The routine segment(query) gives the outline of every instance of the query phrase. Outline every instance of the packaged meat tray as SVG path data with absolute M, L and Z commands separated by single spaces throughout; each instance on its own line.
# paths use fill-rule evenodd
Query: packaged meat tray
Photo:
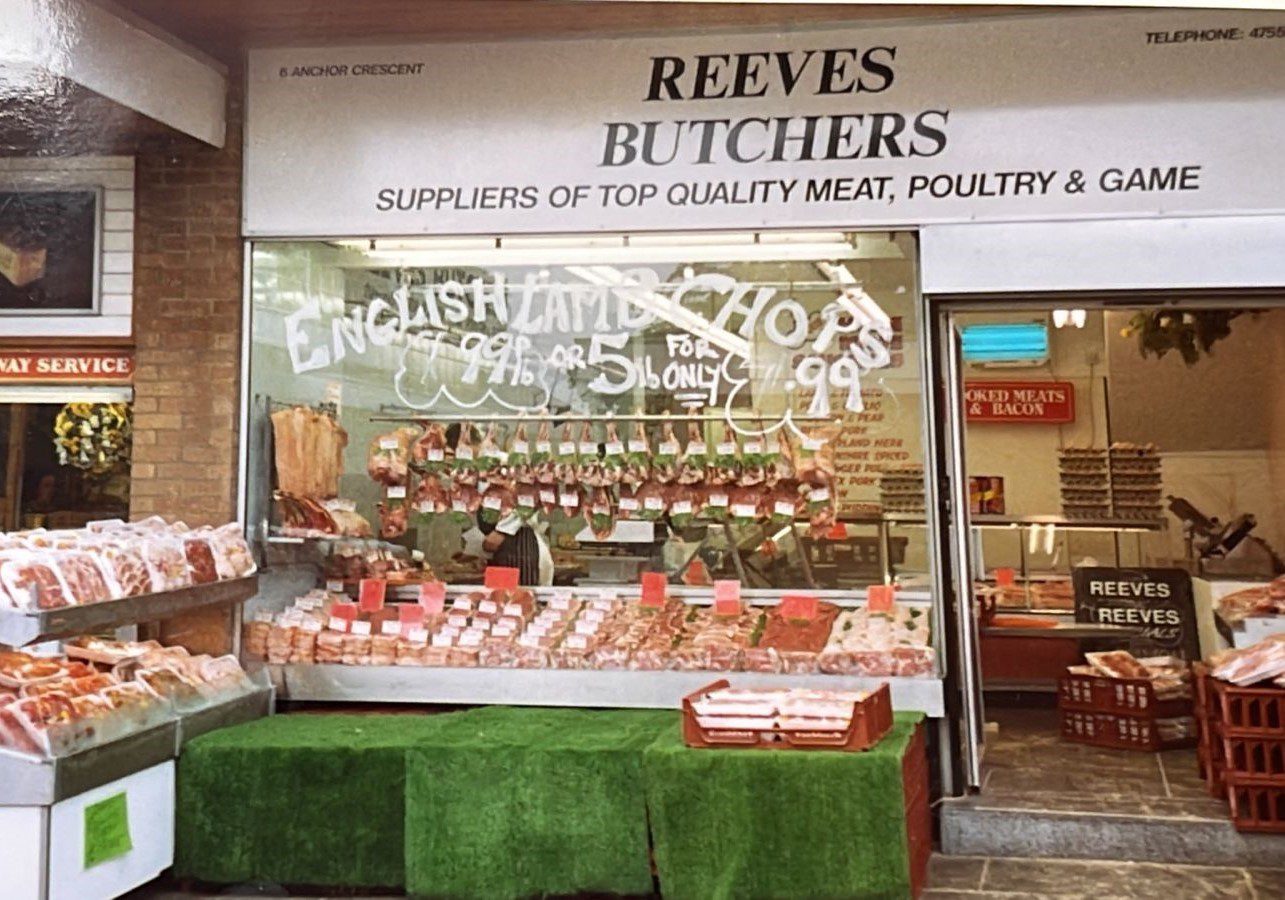
M 885 683 L 870 693 L 793 690 L 734 690 L 726 680 L 719 680 L 685 697 L 682 703 L 684 741 L 689 747 L 704 748 L 865 750 L 875 745 L 891 729 L 893 718 L 889 686 Z

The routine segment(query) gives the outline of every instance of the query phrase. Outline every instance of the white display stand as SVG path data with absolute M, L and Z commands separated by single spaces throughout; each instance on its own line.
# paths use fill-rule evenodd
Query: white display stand
M 174 861 L 175 764 L 170 760 L 102 785 L 49 806 L 0 807 L 0 868 L 4 881 L 0 894 L 8 900 L 110 900 L 155 878 Z M 124 794 L 131 848 L 120 856 L 85 867 L 85 808 L 118 794 Z

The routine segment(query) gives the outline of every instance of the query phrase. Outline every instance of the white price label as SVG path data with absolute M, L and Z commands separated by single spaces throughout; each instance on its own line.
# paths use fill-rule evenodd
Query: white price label
M 466 502 L 460 499 L 454 499 L 452 502 L 452 508 L 455 513 L 468 513 L 468 508 Z
M 594 442 L 582 441 L 579 445 L 579 451 L 580 455 L 597 456 L 597 444 Z
M 351 627 L 351 633 L 355 635 L 364 636 L 369 636 L 371 633 L 371 623 L 368 621 L 353 621 Z
M 599 622 L 581 619 L 575 623 L 575 634 L 592 635 L 596 634 L 599 628 Z
M 521 646 L 534 649 L 539 648 L 541 635 L 537 635 L 531 632 L 528 632 L 521 635 L 517 638 L 517 643 Z
M 729 504 L 729 497 L 727 494 L 719 493 L 711 493 L 709 496 L 709 505 L 715 507 L 727 507 Z
M 521 619 L 524 615 L 524 609 L 520 604 L 514 603 L 507 603 L 503 608 L 503 615 L 514 617 Z
M 559 496 L 559 505 L 565 507 L 579 507 L 579 495 L 575 493 L 562 492 Z
M 348 630 L 348 620 L 339 617 L 331 616 L 327 622 L 327 626 L 330 630 L 342 632 L 346 633 Z
M 458 614 L 453 614 L 447 617 L 448 626 L 458 629 L 462 629 L 468 626 L 469 620 L 469 616 Z
M 395 438 L 381 438 L 379 441 L 379 447 L 383 450 L 397 450 L 399 447 L 399 441 Z
M 826 488 L 815 488 L 809 494 L 808 499 L 812 502 L 823 502 L 830 499 L 830 491 Z
M 445 460 L 445 448 L 435 447 L 429 449 L 427 455 L 428 462 L 440 462 Z
M 780 516 L 787 516 L 794 517 L 796 510 L 796 505 L 788 501 L 777 500 L 774 504 L 774 514 Z
M 552 445 L 550 441 L 536 441 L 536 452 L 543 454 L 549 454 L 552 450 Z
M 559 610 L 568 610 L 571 605 L 571 595 L 567 593 L 556 593 L 550 599 L 548 605 L 550 609 Z
M 469 613 L 472 609 L 472 602 L 466 597 L 457 597 L 452 600 L 451 608 L 455 610 L 462 610 Z
M 692 511 L 692 503 L 687 500 L 680 500 L 673 503 L 670 510 L 672 514 L 681 515 L 690 514 Z
M 614 441 L 606 443 L 605 447 L 605 451 L 607 455 L 621 455 L 624 451 L 624 444 L 619 441 Z
M 526 634 L 531 634 L 539 636 L 545 636 L 548 632 L 548 626 L 542 623 L 533 621 L 533 622 L 529 624 L 526 630 Z
M 481 631 L 470 630 L 462 633 L 459 639 L 459 646 L 464 647 L 479 647 L 484 639 L 484 635 Z
M 677 456 L 680 451 L 680 446 L 677 442 L 671 441 L 661 442 L 659 446 L 659 452 L 663 455 Z
M 387 499 L 404 499 L 407 495 L 407 488 L 403 485 L 395 485 L 387 488 Z
M 411 644 L 423 645 L 428 643 L 429 638 L 429 634 L 427 630 L 423 628 L 416 628 L 408 630 L 407 639 Z
M 720 442 L 717 446 L 716 450 L 717 454 L 722 456 L 735 455 L 736 451 L 736 446 L 735 442 L 728 441 L 726 442 Z
M 492 495 L 484 498 L 482 504 L 484 508 L 492 510 L 500 510 L 502 503 L 500 497 Z
M 812 452 L 817 452 L 821 450 L 824 443 L 824 440 L 813 438 L 804 438 L 802 442 L 802 447 L 805 451 Z
M 542 489 L 539 492 L 539 499 L 542 504 L 556 504 L 558 501 L 557 494 L 554 490 Z
M 756 441 L 748 441 L 744 444 L 743 451 L 746 454 L 761 454 L 763 451 L 763 443 Z
M 600 623 L 604 620 L 606 614 L 604 610 L 595 605 L 585 609 L 582 614 L 582 619 L 589 622 Z M 596 601 L 600 603 L 605 601 Z
M 273 613 L 268 610 L 261 610 L 254 613 L 253 617 L 253 621 L 259 623 L 266 623 L 270 624 L 273 620 Z
M 344 583 L 342 580 L 332 579 L 326 581 L 326 588 L 327 592 L 340 593 L 344 592 Z
M 642 440 L 630 440 L 628 444 L 629 451 L 632 453 L 647 453 L 649 448 L 647 442 Z
M 619 508 L 624 511 L 636 511 L 640 508 L 638 500 L 632 497 L 621 497 L 619 501 Z
M 411 553 L 411 557 L 413 561 L 418 562 L 423 562 L 425 557 L 423 551 L 416 549 L 412 549 Z
M 450 648 L 453 644 L 454 632 L 448 632 L 442 631 L 432 636 L 432 647 Z
M 387 620 L 381 623 L 381 634 L 387 636 L 400 636 L 401 630 L 400 622 L 393 620 Z
M 520 454 L 527 454 L 529 451 L 529 443 L 526 441 L 515 441 L 512 448 L 512 452 Z
M 564 456 L 574 455 L 576 452 L 576 446 L 574 442 L 568 441 L 559 442 L 558 449 L 558 454 Z
M 479 479 L 477 486 L 478 492 L 484 494 L 489 487 L 490 482 L 485 479 Z
M 517 498 L 517 507 L 524 509 L 533 509 L 536 504 L 536 498 L 534 494 L 528 493 L 522 493 Z
M 707 448 L 705 443 L 696 441 L 689 443 L 687 450 L 687 455 L 694 456 L 702 456 L 706 455 Z
M 300 624 L 300 629 L 306 632 L 313 633 L 319 633 L 322 629 L 322 622 L 318 619 L 309 617 L 303 620 Z
M 754 518 L 757 514 L 757 506 L 754 504 L 747 504 L 740 503 L 732 505 L 732 515 L 738 518 Z
M 478 603 L 478 613 L 495 615 L 499 610 L 499 606 L 495 601 L 488 599 L 482 600 Z
M 588 636 L 583 634 L 572 634 L 566 636 L 563 642 L 564 646 L 570 649 L 583 650 L 587 649 L 588 645 Z
M 644 498 L 644 508 L 650 511 L 658 511 L 663 510 L 665 505 L 663 496 L 649 496 Z

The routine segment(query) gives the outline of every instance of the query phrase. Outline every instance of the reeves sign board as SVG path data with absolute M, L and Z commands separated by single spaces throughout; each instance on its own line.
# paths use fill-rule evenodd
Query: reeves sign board
M 895 226 L 942 222 L 1285 211 L 1285 156 L 1279 152 L 1280 123 L 1285 120 L 1285 13 L 1168 11 L 1078 14 L 950 24 L 563 41 L 260 49 L 249 52 L 244 230 L 250 236 L 361 236 L 746 228 Z
M 991 423 L 1065 424 L 1075 421 L 1075 392 L 1073 383 L 1062 381 L 968 381 L 965 385 L 965 406 L 966 418 L 968 422 Z
M 1145 568 L 1135 569 L 1079 567 L 1072 572 L 1077 622 L 1122 626 L 1134 629 L 1134 635 L 1128 639 L 1129 649 L 1137 656 L 1172 655 L 1188 660 L 1200 659 L 1199 643 L 1190 575 L 1182 569 Z

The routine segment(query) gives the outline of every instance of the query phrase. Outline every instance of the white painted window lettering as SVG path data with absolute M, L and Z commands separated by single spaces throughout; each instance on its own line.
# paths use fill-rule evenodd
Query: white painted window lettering
M 834 281 L 835 298 L 813 315 L 781 285 L 741 282 L 723 273 L 694 273 L 666 282 L 660 270 L 644 267 L 564 266 L 559 277 L 529 272 L 519 284 L 502 274 L 398 287 L 388 299 L 375 297 L 365 307 L 327 315 L 330 304 L 311 296 L 285 318 L 284 345 L 295 373 L 326 369 L 354 356 L 401 352 L 392 387 L 402 404 L 414 409 L 499 407 L 517 412 L 534 412 L 551 405 L 555 389 L 571 380 L 605 399 L 641 390 L 671 394 L 674 411 L 722 406 L 731 414 L 753 371 L 790 383 L 808 416 L 830 416 L 832 395 L 850 412 L 863 412 L 862 383 L 867 373 L 890 365 L 894 330 L 889 316 L 841 268 L 820 262 L 817 267 Z M 736 428 L 743 434 L 767 434 L 792 421 L 790 413 L 756 428 Z M 663 328 L 663 343 L 644 346 L 640 332 L 653 324 Z M 754 360 L 755 347 L 775 348 L 769 361 Z M 438 324 L 453 331 L 446 342 Z

